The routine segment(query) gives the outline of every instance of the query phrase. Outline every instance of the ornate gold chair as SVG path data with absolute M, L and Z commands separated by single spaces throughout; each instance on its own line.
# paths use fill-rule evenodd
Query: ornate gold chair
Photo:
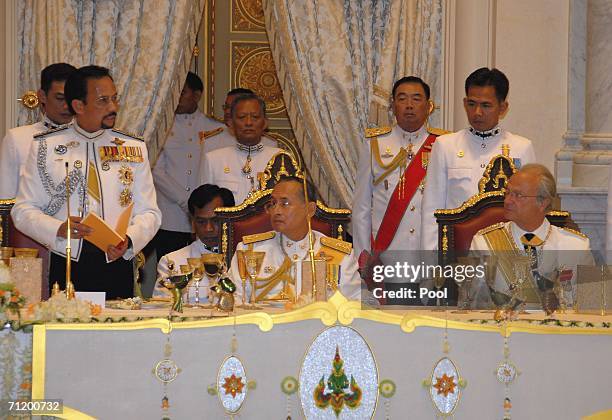
M 223 207 L 214 209 L 219 221 L 221 250 L 225 253 L 229 265 L 237 244 L 242 240 L 243 236 L 273 230 L 269 218 L 263 207 L 269 200 L 274 186 L 281 176 L 295 176 L 303 179 L 303 173 L 298 163 L 290 153 L 282 151 L 272 157 L 259 181 L 261 189 L 238 206 L 234 207 Z M 347 209 L 335 209 L 325 206 L 321 201 L 317 200 L 317 208 L 312 221 L 312 228 L 328 236 L 345 239 L 345 232 L 350 219 L 351 212 Z
M 458 255 L 465 255 L 469 250 L 473 236 L 481 229 L 499 222 L 507 221 L 504 216 L 504 195 L 507 182 L 510 176 L 516 172 L 516 168 L 506 148 L 502 154 L 494 157 L 486 168 L 483 176 L 479 182 L 479 192 L 466 201 L 459 208 L 438 210 L 434 213 L 438 226 L 438 262 L 443 265 L 455 262 Z M 551 211 L 546 215 L 550 223 L 557 226 L 577 228 L 570 216 L 570 212 L 562 211 Z

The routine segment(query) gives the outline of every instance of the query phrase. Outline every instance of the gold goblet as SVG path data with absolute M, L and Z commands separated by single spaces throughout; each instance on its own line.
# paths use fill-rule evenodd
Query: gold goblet
M 265 255 L 265 252 L 253 251 L 246 250 L 244 253 L 245 268 L 251 284 L 251 295 L 250 304 L 248 305 L 248 309 L 261 309 L 261 307 L 255 305 L 256 297 L 256 279 L 261 269 Z

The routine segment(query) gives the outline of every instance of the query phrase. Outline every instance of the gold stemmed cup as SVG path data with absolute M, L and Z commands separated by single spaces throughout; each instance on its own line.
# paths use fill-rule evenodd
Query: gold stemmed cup
M 193 273 L 186 273 L 184 274 L 174 275 L 160 280 L 160 284 L 171 292 L 173 299 L 173 303 L 172 310 L 182 313 L 183 311 L 182 293 L 184 288 L 188 285 L 192 278 Z
M 248 305 L 248 309 L 263 309 L 255 304 L 256 300 L 256 279 L 261 269 L 265 255 L 265 252 L 253 251 L 246 250 L 243 255 L 244 257 L 245 268 L 250 281 L 251 287 L 251 295 L 250 304 Z
M 223 254 L 215 253 L 202 253 L 200 259 L 203 265 L 203 273 L 207 276 L 209 280 L 208 295 L 208 300 L 209 304 L 200 306 L 204 308 L 210 309 L 214 307 L 211 294 L 212 293 L 210 287 L 214 286 L 221 274 L 222 268 L 224 265 L 223 261 L 224 257 Z

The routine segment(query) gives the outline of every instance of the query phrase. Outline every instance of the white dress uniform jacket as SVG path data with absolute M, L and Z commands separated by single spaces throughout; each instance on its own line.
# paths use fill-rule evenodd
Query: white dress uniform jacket
M 253 251 L 261 251 L 266 252 L 259 277 L 268 277 L 274 273 L 281 267 L 286 255 L 295 263 L 308 258 L 309 245 L 307 234 L 302 240 L 294 242 L 277 232 L 273 238 L 254 243 Z M 357 262 L 353 251 L 344 257 L 340 265 L 340 276 L 338 289 L 348 300 L 361 300 L 361 281 L 358 271 Z M 242 284 L 238 269 L 237 252 L 232 259 L 230 271 L 230 277 L 237 287 L 237 292 L 242 290 Z M 296 264 L 292 269 L 297 274 L 295 291 L 301 291 L 301 273 L 300 264 Z M 317 231 L 312 231 L 316 241 L 313 245 L 315 254 L 321 249 L 320 239 L 324 235 Z M 283 285 L 281 282 L 269 292 L 267 296 L 274 296 L 281 292 Z M 247 247 L 241 241 L 237 246 L 237 250 L 245 250 Z M 247 280 L 247 296 L 250 296 L 250 286 Z M 281 239 L 284 244 L 281 246 Z
M 101 130 L 90 134 L 75 124 L 66 126 L 36 136 L 26 164 L 26 169 L 20 183 L 18 195 L 11 214 L 17 229 L 43 244 L 59 255 L 65 255 L 66 240 L 57 236 L 58 228 L 67 219 L 65 197 L 65 163 L 69 163 L 70 195 L 71 216 L 84 215 L 91 210 L 102 218 L 113 228 L 120 214 L 132 200 L 134 205 L 127 232 L 133 246 L 123 256 L 127 261 L 143 249 L 153 237 L 161 224 L 161 214 L 156 203 L 156 197 L 145 142 L 116 130 Z M 90 196 L 87 190 L 87 179 L 90 175 L 90 161 L 97 170 L 100 197 L 99 201 Z M 78 262 L 83 240 L 71 240 L 72 257 Z M 124 153 L 103 162 L 104 147 L 111 153 L 121 147 Z
M 353 220 L 358 221 L 353 227 L 353 237 L 355 254 L 360 255 L 363 250 L 370 250 L 370 233 L 375 238 L 394 190 L 400 179 L 400 168 L 395 169 L 384 180 L 374 187 L 374 180 L 379 178 L 385 172 L 371 156 L 370 145 L 366 140 L 360 152 L 357 176 L 357 184 L 353 201 Z M 393 240 L 387 250 L 418 250 L 420 246 L 421 232 L 421 203 L 423 193 L 422 189 L 417 189 L 404 215 Z M 413 154 L 417 153 L 429 135 L 424 126 L 412 133 L 404 131 L 401 127 L 395 126 L 390 133 L 378 136 L 378 140 L 381 159 L 384 164 L 389 164 L 399 152 L 402 147 L 407 150 L 411 143 Z
M 535 162 L 535 154 L 531 141 L 502 129 L 498 134 L 484 139 L 471 133 L 467 128 L 457 132 L 438 137 L 432 149 L 427 175 L 422 205 L 422 250 L 436 250 L 438 246 L 438 228 L 433 212 L 438 209 L 450 209 L 458 207 L 469 198 L 478 192 L 478 182 L 482 176 L 487 165 L 493 157 L 502 153 L 502 145 L 507 144 L 510 148 L 510 155 L 514 160 L 517 169 L 526 164 Z
M 161 229 L 178 232 L 191 232 L 191 224 L 188 213 L 187 202 L 192 191 L 199 186 L 199 169 L 201 150 L 211 144 L 217 144 L 218 138 L 227 129 L 222 123 L 207 117 L 199 111 L 189 114 L 175 115 L 174 124 L 169 136 L 166 141 L 153 170 L 154 181 L 157 193 L 158 204 L 163 216 Z
M 174 274 L 180 273 L 180 265 L 188 265 L 188 258 L 198 258 L 203 254 L 207 254 L 212 252 L 198 239 L 189 245 L 180 249 L 163 256 L 158 263 L 157 270 L 157 281 L 153 292 L 153 296 L 171 297 L 169 290 L 159 285 L 159 280 L 163 278 L 168 278 L 171 274 L 168 265 L 171 260 L 174 264 Z M 206 275 L 200 282 L 200 303 L 206 302 L 210 285 Z M 189 303 L 193 303 L 195 294 L 189 292 Z
M 0 199 L 12 199 L 16 197 L 20 178 L 23 174 L 25 168 L 25 164 L 31 147 L 34 135 L 59 126 L 59 125 L 52 122 L 45 116 L 42 121 L 36 123 L 31 125 L 16 127 L 9 130 L 0 144 Z
M 576 287 L 578 265 L 593 265 L 594 261 L 591 252 L 589 239 L 581 233 L 551 225 L 545 218 L 541 226 L 532 232 L 524 231 L 513 222 L 506 222 L 498 225 L 509 232 L 515 246 L 522 254 L 527 255 L 521 240 L 522 236 L 527 233 L 532 233 L 544 241 L 543 245 L 536 247 L 538 256 L 538 273 L 552 280 L 551 274 L 554 269 L 562 267 L 566 269 L 572 270 L 572 284 L 574 291 Z M 478 308 L 492 305 L 487 285 L 484 278 L 480 278 L 472 288 L 475 292 L 475 302 Z M 470 251 L 482 251 L 486 254 L 491 250 L 483 233 L 491 228 L 485 228 L 477 233 L 472 239 Z M 507 282 L 498 268 L 494 286 L 495 290 L 507 294 L 509 293 Z
M 229 189 L 233 193 L 236 205 L 241 204 L 245 199 L 251 190 L 252 186 L 252 182 L 242 170 L 247 160 L 248 152 L 244 150 L 240 150 L 236 145 L 224 148 L 215 150 L 209 153 L 205 154 L 201 163 L 200 180 L 199 184 L 214 184 Z M 253 177 L 255 189 L 259 189 L 259 183 L 257 178 L 257 174 L 264 171 L 270 159 L 277 153 L 281 152 L 280 148 L 263 145 L 260 151 L 251 151 L 251 171 L 249 176 Z

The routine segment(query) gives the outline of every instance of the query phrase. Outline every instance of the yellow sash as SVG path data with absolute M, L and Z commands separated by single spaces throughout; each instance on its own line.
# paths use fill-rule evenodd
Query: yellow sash
M 508 286 L 516 283 L 516 277 L 514 269 L 514 262 L 517 258 L 525 255 L 519 251 L 509 231 L 505 227 L 492 230 L 483 234 L 489 248 L 498 259 L 498 266 Z M 535 283 L 531 271 L 531 267 L 529 267 L 527 274 L 528 287 L 524 287 L 523 289 L 527 303 L 542 303 L 535 289 Z

